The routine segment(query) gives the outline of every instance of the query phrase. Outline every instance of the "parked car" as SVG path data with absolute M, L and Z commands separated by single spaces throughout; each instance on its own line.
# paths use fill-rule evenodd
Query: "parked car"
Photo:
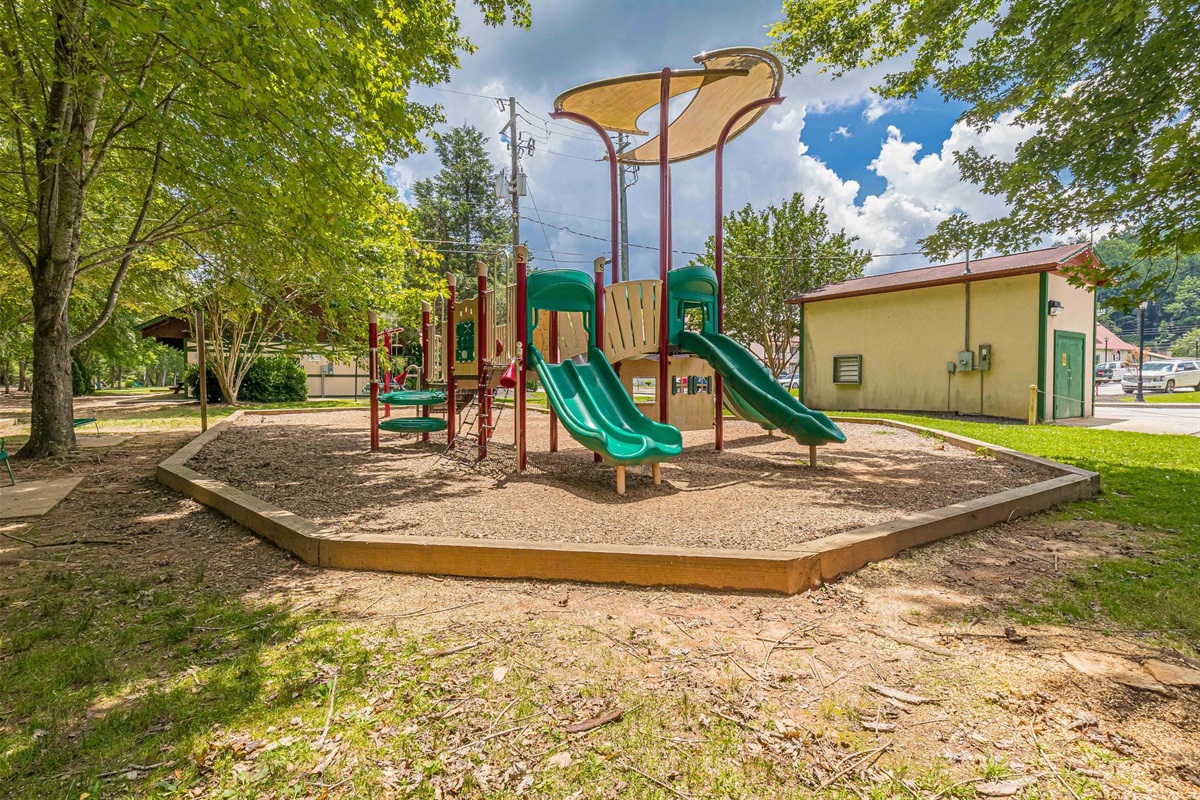
M 1189 388 L 1195 391 L 1200 391 L 1200 362 L 1192 360 L 1150 361 L 1143 365 L 1142 372 L 1143 391 L 1158 391 L 1170 393 L 1180 388 Z M 1123 391 L 1128 394 L 1134 393 L 1138 385 L 1138 374 L 1136 368 L 1130 368 L 1121 381 Z
M 1123 363 L 1118 361 L 1099 362 L 1096 367 L 1095 377 L 1097 382 L 1119 382 L 1123 377 L 1127 370 Z
M 797 376 L 785 371 L 777 375 L 777 380 L 780 385 L 789 388 L 793 388 L 797 382 Z

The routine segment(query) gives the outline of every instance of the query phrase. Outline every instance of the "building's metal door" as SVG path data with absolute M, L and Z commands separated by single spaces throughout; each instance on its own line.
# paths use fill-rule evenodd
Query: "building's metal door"
M 1053 402 L 1053 419 L 1080 417 L 1084 415 L 1084 394 L 1087 374 L 1084 369 L 1085 347 L 1085 334 L 1063 331 L 1055 331 Z

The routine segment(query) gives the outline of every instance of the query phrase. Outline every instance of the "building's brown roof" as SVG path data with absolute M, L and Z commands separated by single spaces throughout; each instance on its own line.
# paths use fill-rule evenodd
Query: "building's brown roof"
M 1098 348 L 1106 348 L 1109 350 L 1138 350 L 1137 346 L 1124 341 L 1115 333 L 1102 324 L 1097 323 L 1095 333 L 1095 346 Z
M 865 277 L 834 283 L 792 298 L 788 303 L 803 304 L 817 301 L 875 294 L 1043 272 L 1057 271 L 1066 268 L 1088 265 L 1095 257 L 1088 243 L 1061 246 L 1013 254 L 970 260 L 970 274 L 965 273 L 966 265 L 964 261 Z

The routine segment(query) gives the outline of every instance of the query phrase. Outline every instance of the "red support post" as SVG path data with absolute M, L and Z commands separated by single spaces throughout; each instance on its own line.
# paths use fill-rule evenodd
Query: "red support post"
M 453 449 L 456 430 L 456 390 L 455 371 L 456 349 L 455 309 L 456 301 L 456 276 L 452 273 L 447 275 L 448 289 L 448 297 L 446 307 L 446 331 L 443 337 L 445 343 L 446 363 L 447 411 L 447 449 Z
M 515 415 L 517 467 L 518 472 L 523 472 L 527 465 L 526 438 L 526 366 L 528 343 L 528 330 L 526 300 L 527 252 L 525 245 L 518 245 L 513 248 L 516 265 L 516 310 L 515 321 L 517 329 L 516 334 L 517 382 L 515 398 Z
M 368 314 L 369 367 L 370 383 L 370 451 L 376 451 L 380 449 L 379 439 L 378 382 L 378 315 L 371 310 Z
M 422 301 L 422 313 L 421 340 L 422 352 L 422 365 L 420 377 L 420 390 L 428 390 L 431 375 L 432 345 L 432 334 L 431 308 L 428 302 Z M 428 418 L 431 410 L 428 405 L 423 405 L 421 409 L 421 416 Z M 422 436 L 422 441 L 426 443 L 430 441 L 430 434 L 426 431 Z
M 669 371 L 668 338 L 669 321 L 667 295 L 669 271 L 671 267 L 670 220 L 670 191 L 668 130 L 670 122 L 669 110 L 671 73 L 670 68 L 662 68 L 660 95 L 659 169 L 660 175 L 660 267 L 661 295 L 659 299 L 659 371 L 657 391 L 657 399 L 659 406 L 659 422 L 669 423 L 668 402 L 668 381 Z
M 756 100 L 744 106 L 727 121 L 719 135 L 715 150 L 715 223 L 714 246 L 714 267 L 717 283 L 717 333 L 724 333 L 724 322 L 723 247 L 724 243 L 723 220 L 723 156 L 725 144 L 733 126 L 746 114 L 764 106 L 777 105 L 783 102 L 784 98 L 776 96 Z M 719 451 L 723 450 L 723 378 L 718 372 L 715 377 L 714 388 L 716 409 L 715 414 L 715 449 Z
M 383 375 L 383 391 L 385 394 L 391 391 L 391 344 L 390 331 L 384 330 L 382 336 L 382 340 L 384 356 Z M 390 418 L 390 404 L 385 403 L 383 417 Z
M 480 262 L 477 266 L 477 302 L 478 306 L 477 319 L 477 399 L 478 449 L 477 458 L 481 460 L 487 457 L 487 447 L 489 416 L 488 411 L 490 388 L 487 378 L 487 355 L 491 346 L 487 332 L 487 266 Z
M 548 330 L 549 353 L 548 358 L 551 363 L 558 363 L 559 357 L 558 330 L 558 312 L 547 312 L 549 317 Z M 549 441 L 549 451 L 553 453 L 558 451 L 558 422 L 556 413 L 551 406 L 549 410 L 550 436 Z

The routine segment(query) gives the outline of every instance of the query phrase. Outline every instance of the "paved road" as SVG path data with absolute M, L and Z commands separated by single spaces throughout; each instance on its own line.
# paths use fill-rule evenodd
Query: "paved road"
M 1200 403 L 1182 404 L 1178 407 L 1166 407 L 1153 403 L 1118 402 L 1125 396 L 1118 384 L 1106 384 L 1098 387 L 1095 417 L 1090 419 L 1068 420 L 1058 423 L 1070 426 L 1146 432 L 1190 435 L 1200 437 Z M 1189 393 L 1183 392 L 1179 397 L 1186 397 Z

